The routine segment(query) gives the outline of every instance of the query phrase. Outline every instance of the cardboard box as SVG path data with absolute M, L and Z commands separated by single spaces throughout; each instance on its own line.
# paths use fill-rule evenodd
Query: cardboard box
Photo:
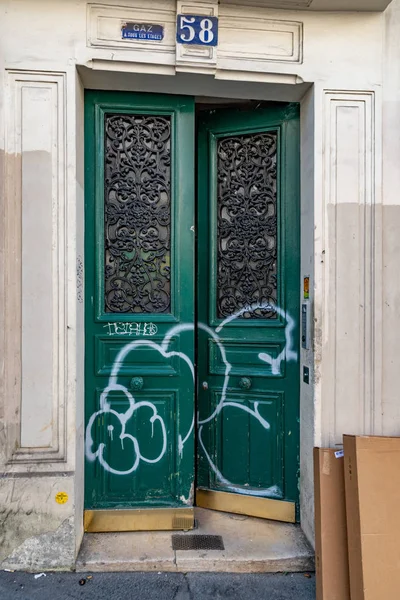
M 400 596 L 400 438 L 353 436 L 345 435 L 344 440 L 345 468 L 345 482 L 350 578 L 351 600 L 397 600 Z
M 314 448 L 315 515 L 315 543 L 316 565 L 316 600 L 350 600 L 349 575 L 348 560 L 344 476 L 344 458 L 335 458 L 335 450 L 323 448 Z

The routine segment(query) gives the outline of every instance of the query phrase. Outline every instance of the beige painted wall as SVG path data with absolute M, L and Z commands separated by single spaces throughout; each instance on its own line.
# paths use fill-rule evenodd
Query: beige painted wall
M 382 430 L 384 435 L 400 435 L 400 403 L 399 399 L 400 381 L 399 359 L 400 355 L 400 283 L 399 279 L 400 249 L 399 231 L 400 225 L 400 170 L 399 166 L 400 148 L 400 75 L 399 68 L 400 46 L 400 2 L 396 0 L 385 13 L 386 28 L 383 97 L 383 209 L 382 218 L 383 240 L 382 275 L 381 283 L 384 297 L 381 323 L 383 340 L 382 367 Z
M 397 357 L 400 283 L 396 277 L 399 244 L 396 233 L 399 218 L 400 148 L 397 124 L 400 119 L 398 62 L 400 31 L 400 0 L 395 0 L 386 13 L 325 13 L 241 7 L 216 2 L 184 3 L 188 6 L 220 15 L 220 43 L 216 51 L 203 53 L 176 48 L 174 27 L 177 4 L 174 0 L 156 0 L 144 9 L 140 0 L 128 0 L 125 9 L 110 0 L 89 5 L 83 0 L 46 1 L 0 0 L 0 149 L 1 247 L 0 320 L 1 339 L 0 456 L 0 502 L 4 510 L 0 562 L 16 568 L 49 566 L 46 548 L 62 539 L 57 566 L 71 567 L 82 536 L 83 478 L 83 270 L 83 87 L 290 101 L 301 101 L 302 219 L 302 275 L 312 276 L 313 348 L 301 352 L 301 365 L 311 366 L 311 385 L 301 385 L 301 523 L 310 540 L 313 536 L 312 445 L 336 445 L 344 433 L 400 433 Z M 165 23 L 166 35 L 163 45 L 134 45 L 121 41 L 119 33 L 121 18 Z M 68 492 L 68 502 L 59 505 L 54 498 L 59 491 Z

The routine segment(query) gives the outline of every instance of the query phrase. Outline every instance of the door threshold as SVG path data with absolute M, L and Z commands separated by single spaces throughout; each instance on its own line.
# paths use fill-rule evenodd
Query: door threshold
M 193 509 L 197 526 L 194 531 L 178 533 L 174 531 L 150 531 L 110 533 L 85 533 L 82 545 L 76 564 L 76 571 L 81 572 L 153 571 L 166 572 L 229 572 L 252 573 L 297 572 L 312 571 L 314 567 L 313 552 L 299 525 L 297 525 L 198 508 Z M 198 549 L 193 549 L 193 545 L 188 544 L 188 550 L 174 550 L 172 544 L 172 535 L 193 536 L 221 536 L 224 550 L 212 549 L 204 549 L 204 545 L 200 544 Z

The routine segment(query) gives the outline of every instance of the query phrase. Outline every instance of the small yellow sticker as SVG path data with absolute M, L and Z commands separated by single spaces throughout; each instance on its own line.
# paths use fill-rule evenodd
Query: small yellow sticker
M 308 276 L 306 277 L 304 277 L 304 288 L 303 286 L 304 294 L 304 299 L 309 299 L 310 297 L 310 277 Z
M 58 492 L 55 497 L 55 501 L 59 504 L 65 504 L 68 500 L 68 494 L 65 492 Z

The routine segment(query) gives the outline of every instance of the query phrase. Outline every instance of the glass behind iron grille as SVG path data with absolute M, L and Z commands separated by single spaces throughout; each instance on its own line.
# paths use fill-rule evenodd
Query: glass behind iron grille
M 217 316 L 222 319 L 234 315 L 242 319 L 255 319 L 276 318 L 275 307 L 277 299 L 277 132 L 246 134 L 220 138 L 217 144 L 217 168 L 218 172 L 217 193 Z
M 122 114 L 105 114 L 104 204 L 105 278 L 105 311 L 109 313 L 170 313 L 171 299 L 171 119 L 165 116 Z

